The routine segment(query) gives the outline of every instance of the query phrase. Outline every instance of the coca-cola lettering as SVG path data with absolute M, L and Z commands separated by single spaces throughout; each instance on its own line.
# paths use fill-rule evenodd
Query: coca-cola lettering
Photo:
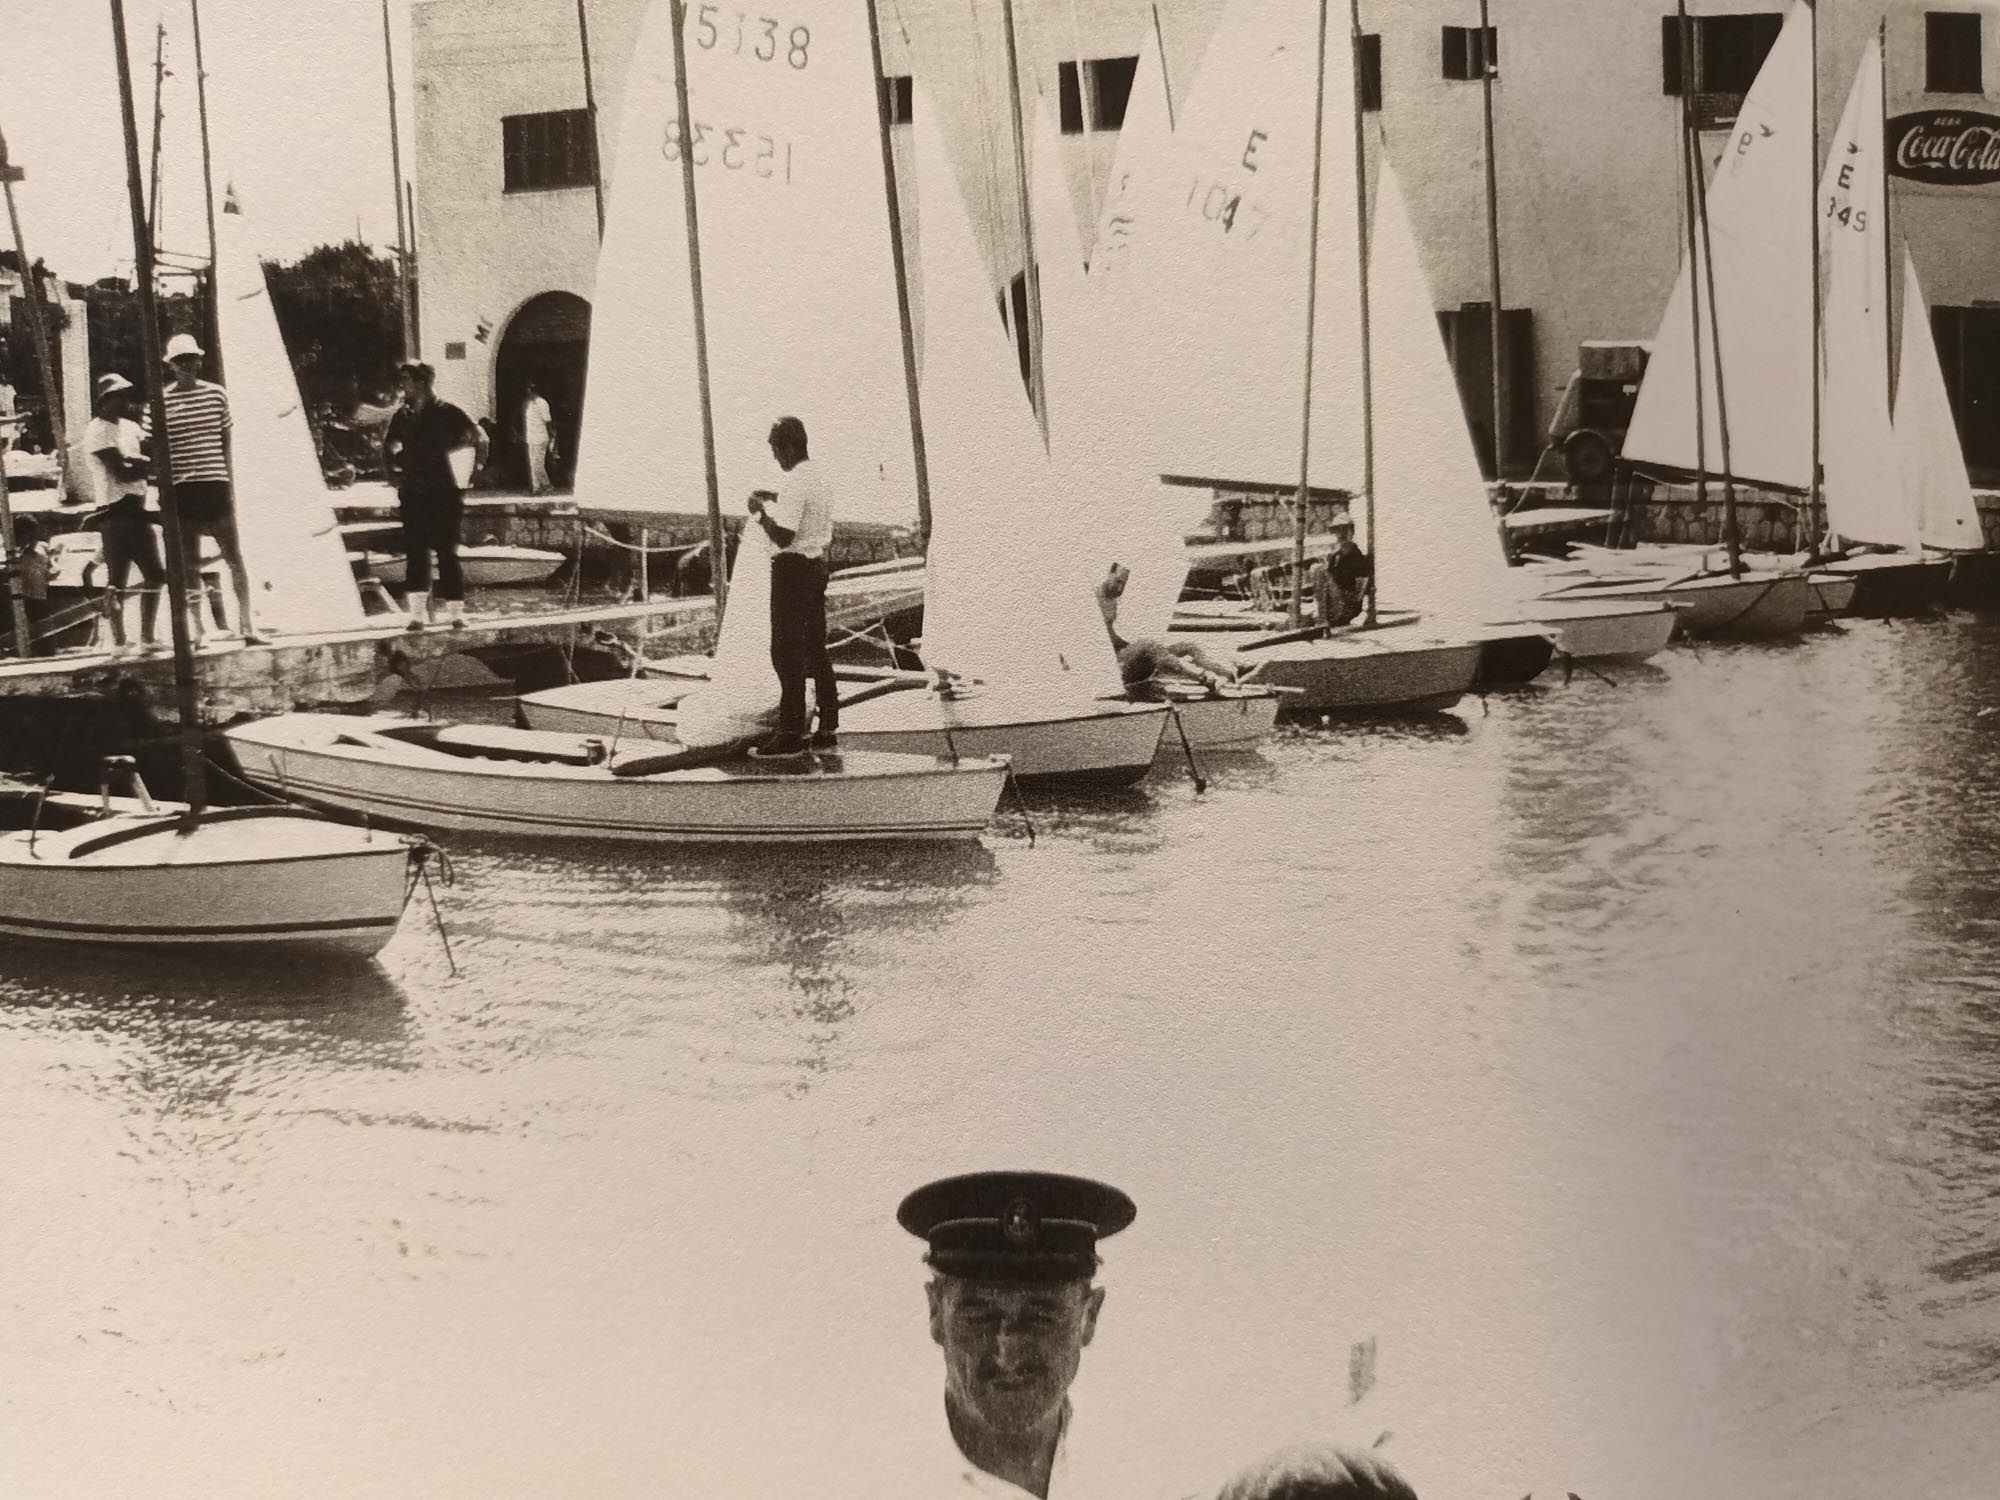
M 2000 117 L 1963 110 L 1917 112 L 1899 116 L 1887 121 L 1887 141 L 1890 170 L 1905 179 L 1945 186 L 1969 186 L 2000 182 Z

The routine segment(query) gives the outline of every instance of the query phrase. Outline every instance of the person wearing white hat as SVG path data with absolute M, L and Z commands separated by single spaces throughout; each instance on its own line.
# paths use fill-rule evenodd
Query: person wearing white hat
M 199 578 L 201 537 L 213 535 L 231 574 L 238 608 L 238 629 L 244 644 L 263 644 L 253 619 L 251 581 L 242 554 L 233 507 L 230 444 L 231 413 L 224 387 L 200 378 L 204 351 L 192 336 L 183 332 L 170 338 L 163 356 L 174 377 L 163 392 L 175 500 L 180 520 L 185 578 Z M 205 637 L 204 601 L 198 588 L 190 626 L 197 643 Z
M 130 418 L 138 394 L 130 381 L 114 371 L 101 376 L 96 383 L 94 413 L 81 444 L 94 510 L 90 524 L 100 532 L 106 585 L 102 606 L 118 653 L 127 650 L 123 596 L 132 569 L 137 566 L 142 582 L 140 613 L 141 651 L 152 652 L 162 649 L 156 639 L 160 595 L 166 577 L 158 542 L 146 510 L 146 482 L 151 469 L 140 425 Z

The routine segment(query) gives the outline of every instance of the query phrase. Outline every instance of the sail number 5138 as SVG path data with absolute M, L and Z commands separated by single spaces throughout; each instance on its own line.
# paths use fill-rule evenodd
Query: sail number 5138
M 712 3 L 699 4 L 694 13 L 694 35 L 697 46 L 712 51 L 720 48 L 738 56 L 748 49 L 757 60 L 771 63 L 782 57 L 788 66 L 801 72 L 809 66 L 811 36 L 809 28 L 803 25 L 785 26 L 781 19 L 753 15 Z

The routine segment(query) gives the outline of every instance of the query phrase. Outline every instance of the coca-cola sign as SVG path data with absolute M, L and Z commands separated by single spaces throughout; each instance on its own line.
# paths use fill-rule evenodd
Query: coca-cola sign
M 1887 144 L 1890 170 L 1902 178 L 1943 186 L 1969 186 L 2000 182 L 2000 116 L 1959 109 L 1923 111 L 1897 116 L 1887 121 Z

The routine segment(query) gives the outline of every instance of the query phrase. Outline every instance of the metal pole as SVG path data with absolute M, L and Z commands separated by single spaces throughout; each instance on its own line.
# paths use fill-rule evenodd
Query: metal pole
M 899 330 L 909 422 L 914 456 L 920 550 L 926 551 L 932 523 L 931 498 L 899 193 L 896 176 L 891 132 L 893 101 L 884 71 L 877 0 L 867 0 L 870 42 L 878 99 L 879 136 L 887 209 L 891 259 L 896 289 Z
M 140 306 L 142 344 L 147 371 L 144 387 L 149 395 L 160 507 L 166 544 L 171 629 L 174 646 L 176 705 L 179 719 L 184 793 L 192 818 L 207 802 L 196 679 L 188 629 L 188 582 L 183 573 L 182 534 L 172 475 L 171 454 L 160 378 L 162 366 L 154 276 L 154 255 L 145 209 L 123 0 L 109 0 L 121 105 L 130 218 L 135 251 L 137 292 Z
M 1882 186 L 1881 210 L 1883 227 L 1884 259 L 1884 278 L 1885 379 L 1890 408 L 1893 413 L 1896 395 L 1896 364 L 1893 313 L 1897 282 L 1892 231 L 1890 177 L 1885 160 L 1880 175 Z M 1879 74 L 1881 98 L 1885 120 L 1888 108 L 1888 71 L 1885 15 L 1878 19 Z M 1887 131 L 1884 123 L 1882 130 L 1874 135 L 1879 150 L 1882 145 Z
M 685 40 L 686 0 L 670 0 L 678 135 L 696 359 L 713 584 L 718 632 L 726 611 L 728 563 L 719 494 L 702 271 Z
M 1156 43 L 1160 56 L 1163 87 L 1170 131 L 1175 128 L 1174 111 L 1170 70 L 1168 67 L 1157 2 L 1150 7 Z
M 1324 151 L 1324 104 L 1329 0 L 1319 0 L 1313 156 L 1307 248 L 1307 273 L 1305 306 L 1304 373 L 1301 402 L 1300 476 L 1295 509 L 1293 543 L 1293 570 L 1289 623 L 1296 630 L 1303 622 L 1303 594 L 1306 572 L 1305 553 L 1310 503 L 1310 469 L 1314 349 L 1316 335 L 1317 275 Z
M 1049 431 L 1043 360 L 1043 319 L 1028 178 L 1022 112 L 1022 101 L 1013 0 L 1002 0 L 1010 99 L 1010 115 L 1017 195 L 1019 203 L 1030 338 L 1030 392 L 1046 445 Z
M 406 213 L 403 176 L 400 163 L 400 138 L 393 48 L 388 0 L 382 0 L 381 6 L 395 208 L 396 212 L 399 278 L 402 306 L 402 358 L 415 358 L 418 352 L 412 302 L 409 234 Z
M 63 396 L 56 383 L 54 362 L 40 286 L 30 266 L 13 185 L 24 174 L 9 161 L 4 135 L 0 135 L 0 186 L 3 190 L 28 310 L 30 326 L 53 441 L 56 448 L 63 493 L 68 495 L 72 478 L 63 411 Z
M 209 305 L 211 316 L 209 360 L 215 381 L 224 382 L 224 355 L 221 345 L 217 300 L 219 296 L 219 254 L 205 70 L 198 0 L 190 0 L 195 61 L 206 223 L 210 260 L 208 279 Z
M 1696 464 L 1695 469 L 1696 504 L 1705 517 L 1707 501 L 1707 477 L 1705 375 L 1703 360 L 1702 314 L 1703 290 L 1698 270 L 1704 258 L 1698 231 L 1697 184 L 1702 168 L 1693 104 L 1694 84 L 1694 55 L 1692 23 L 1683 0 L 1678 1 L 1679 46 L 1681 61 L 1680 121 L 1679 128 L 1685 204 L 1685 229 L 1688 258 L 1693 365 Z
M 156 253 L 159 241 L 159 208 L 163 123 L 164 46 L 166 29 L 162 21 L 156 31 L 155 85 L 151 145 L 151 168 L 147 218 L 148 232 Z
M 1480 45 L 1482 64 L 1483 131 L 1490 303 L 1490 379 L 1491 383 L 1493 476 L 1496 481 L 1504 477 L 1506 466 L 1506 379 L 1503 352 L 1503 310 L 1495 135 L 1494 86 L 1497 72 L 1488 0 L 1480 0 Z
M 9 572 L 7 590 L 10 606 L 11 626 L 16 655 L 25 660 L 32 653 L 32 640 L 18 572 Z M 0 558 L 12 569 L 20 563 L 21 556 L 17 549 L 10 501 L 6 483 L 4 462 L 0 462 Z M 4 455 L 12 440 L 11 421 L 0 424 L 0 457 Z
M 1358 337 L 1363 415 L 1363 495 L 1372 572 L 1367 594 L 1363 628 L 1373 628 L 1377 622 L 1377 582 L 1381 573 L 1375 511 L 1375 469 L 1372 402 L 1371 312 L 1369 278 L 1371 261 L 1365 121 L 1361 87 L 1363 68 L 1363 37 L 1359 14 L 1359 0 L 1350 0 L 1351 65 L 1353 72 L 1352 104 L 1359 274 L 1357 280 L 1359 307 Z
M 1715 358 L 1717 409 L 1724 495 L 1724 539 L 1731 577 L 1740 576 L 1742 572 L 1740 532 L 1738 519 L 1736 490 L 1732 464 L 1727 399 L 1715 293 L 1715 278 L 1705 179 L 1697 173 L 1695 180 L 1696 201 L 1707 293 L 1710 339 Z
M 1824 311 L 1822 302 L 1820 213 L 1818 182 L 1820 147 L 1820 110 L 1817 6 L 1811 6 L 1809 18 L 1809 49 L 1811 61 L 1810 123 L 1811 147 L 1806 176 L 1810 207 L 1811 259 L 1811 314 L 1812 358 L 1809 378 L 1811 386 L 1811 460 L 1806 512 L 1806 549 L 1809 559 L 1818 559 L 1823 532 L 1820 516 L 1823 506 L 1823 395 L 1822 376 Z
M 592 159 L 592 176 L 598 239 L 602 242 L 605 230 L 605 203 L 602 176 L 601 141 L 598 129 L 598 109 L 595 96 L 586 0 L 575 0 L 581 52 L 586 109 L 591 133 Z

